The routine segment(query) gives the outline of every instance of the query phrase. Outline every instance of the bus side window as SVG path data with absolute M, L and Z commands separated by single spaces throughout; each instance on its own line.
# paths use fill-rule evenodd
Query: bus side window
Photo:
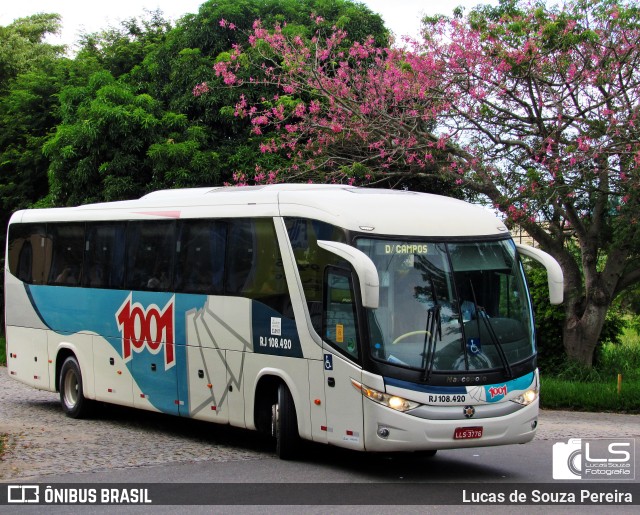
M 226 241 L 226 223 L 214 220 L 189 220 L 181 223 L 176 251 L 175 290 L 179 292 L 218 295 L 223 293 L 224 289 L 223 279 Z
M 328 266 L 325 276 L 323 321 L 323 334 L 325 339 L 340 351 L 357 360 L 359 359 L 358 342 L 358 330 L 353 285 L 350 272 Z
M 42 249 L 44 251 L 43 245 L 46 241 L 46 231 L 44 225 L 24 224 L 13 224 L 9 227 L 8 240 L 8 260 L 9 270 L 11 274 L 26 283 L 33 284 L 42 284 L 45 276 L 45 268 Z
M 246 296 L 249 285 L 249 277 L 255 266 L 256 252 L 255 254 L 254 228 L 251 220 L 245 219 L 228 220 L 228 231 L 229 235 L 227 249 L 227 257 L 225 269 L 225 294 L 230 295 Z
M 346 243 L 346 236 L 344 230 L 340 228 L 321 221 L 311 219 L 288 217 L 285 221 L 290 242 L 294 255 L 301 280 L 309 313 L 313 327 L 318 335 L 322 335 L 322 302 L 325 267 L 329 265 L 349 266 L 335 255 L 320 248 L 317 244 L 317 240 L 326 240 Z
M 53 244 L 53 248 L 51 264 L 49 275 L 48 283 L 61 286 L 78 286 L 82 277 L 85 231 L 84 224 L 58 224 L 60 225 L 49 224 L 48 228 Z
M 172 285 L 173 260 L 175 244 L 175 223 L 171 221 L 155 221 L 130 222 L 127 229 L 127 257 L 126 280 L 125 285 L 127 289 L 137 290 L 168 291 Z
M 108 288 L 117 289 L 122 288 L 124 272 L 124 257 L 126 224 L 121 222 L 107 223 L 88 224 L 86 233 L 85 254 L 85 268 L 83 276 L 83 286 L 94 288 Z
M 290 298 L 274 225 L 271 218 L 229 220 L 227 247 L 226 270 L 226 294 L 246 297 L 261 302 L 288 318 L 293 318 Z

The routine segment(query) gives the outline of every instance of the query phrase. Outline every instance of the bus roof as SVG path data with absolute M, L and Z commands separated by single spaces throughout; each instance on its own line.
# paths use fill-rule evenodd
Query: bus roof
M 407 191 L 356 187 L 342 185 L 304 184 L 280 184 L 260 186 L 197 188 L 161 190 L 146 195 L 136 200 L 82 205 L 77 207 L 22 210 L 14 214 L 10 223 L 21 222 L 135 220 L 178 218 L 200 218 L 270 216 L 290 216 L 316 219 L 354 231 L 385 235 L 428 236 L 441 237 L 474 236 L 508 234 L 507 228 L 495 215 L 485 208 L 455 199 L 437 195 Z

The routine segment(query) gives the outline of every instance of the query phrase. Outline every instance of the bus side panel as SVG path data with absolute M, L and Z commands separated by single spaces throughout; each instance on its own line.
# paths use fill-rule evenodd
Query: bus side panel
M 27 384 L 43 390 L 55 391 L 55 386 L 51 387 L 48 363 L 47 331 L 38 329 L 11 326 L 7 325 L 6 330 L 7 354 L 7 362 L 8 372 L 11 377 Z
M 187 324 L 195 323 L 195 332 L 190 333 L 190 337 L 195 337 L 196 341 L 189 339 L 187 343 L 192 345 L 238 351 L 252 350 L 251 336 L 252 324 L 252 299 L 237 297 L 209 296 L 203 311 L 190 319 Z
M 195 346 L 187 346 L 187 378 L 179 378 L 179 381 L 187 380 L 188 384 L 188 397 L 189 417 L 218 423 L 227 423 L 229 418 L 229 400 L 227 394 L 227 375 L 225 365 L 225 351 Z
M 243 376 L 246 356 L 252 354 L 243 352 L 226 351 L 226 362 L 228 382 L 226 395 L 228 400 L 229 418 L 229 423 L 234 426 L 241 427 L 247 427 L 245 416 L 245 396 L 243 383 L 245 382 Z M 253 415 L 248 420 L 252 420 Z
M 325 389 L 324 361 L 314 360 L 308 360 L 309 374 L 309 391 L 310 421 L 313 442 L 328 443 L 327 420 L 326 410 Z
M 131 360 L 131 369 L 133 377 L 137 379 L 133 384 L 133 403 L 134 407 L 151 411 L 158 411 L 173 415 L 179 415 L 180 403 L 185 401 L 179 399 L 177 381 L 177 367 L 173 366 L 165 370 L 164 357 L 162 353 L 156 354 L 146 353 Z
M 121 347 L 120 339 L 110 338 L 106 339 L 99 336 L 93 336 L 93 350 L 94 356 L 93 371 L 96 399 L 101 401 L 128 406 L 133 406 L 133 379 L 127 366 L 117 349 Z
M 244 395 L 242 381 L 244 358 L 245 351 L 252 351 L 252 309 L 253 301 L 248 298 L 212 296 L 207 298 L 204 308 L 187 312 L 185 316 L 187 352 L 187 377 L 178 379 L 183 384 L 187 384 L 189 404 L 189 416 L 226 423 L 245 428 L 244 405 Z M 213 413 L 203 414 L 205 398 L 209 399 L 208 410 Z M 212 409 L 214 400 L 216 404 L 216 410 Z M 222 413 L 215 413 L 219 407 Z M 212 387 L 207 391 L 209 383 Z
M 294 403 L 297 417 L 299 434 L 303 438 L 311 440 L 312 436 L 310 421 L 309 384 L 309 377 L 308 360 L 304 359 L 290 358 L 252 353 L 245 353 L 244 376 L 251 379 L 245 382 L 244 388 L 245 400 L 245 417 L 248 429 L 256 429 L 254 421 L 254 407 L 256 390 L 258 383 L 263 376 L 270 376 L 280 378 L 290 390 Z M 322 406 L 313 406 L 317 409 L 322 409 Z
M 5 322 L 7 326 L 14 326 L 31 328 L 45 330 L 47 327 L 39 316 L 36 309 L 34 309 L 33 300 L 30 296 L 25 286 L 26 285 L 10 274 L 9 269 L 5 269 L 5 314 L 6 318 Z

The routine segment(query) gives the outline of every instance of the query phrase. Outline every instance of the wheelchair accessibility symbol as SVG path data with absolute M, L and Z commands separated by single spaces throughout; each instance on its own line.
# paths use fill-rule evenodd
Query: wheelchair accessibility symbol
M 327 370 L 333 370 L 333 364 L 332 357 L 334 357 L 330 354 L 324 354 L 324 369 Z

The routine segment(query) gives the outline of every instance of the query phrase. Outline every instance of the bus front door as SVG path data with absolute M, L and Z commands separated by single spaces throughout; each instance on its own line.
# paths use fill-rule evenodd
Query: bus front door
M 360 450 L 364 448 L 363 420 L 362 394 L 353 385 L 351 379 L 361 382 L 361 370 L 356 366 L 343 359 L 338 353 L 324 351 L 325 404 L 327 424 L 326 428 L 328 442 L 337 446 Z

